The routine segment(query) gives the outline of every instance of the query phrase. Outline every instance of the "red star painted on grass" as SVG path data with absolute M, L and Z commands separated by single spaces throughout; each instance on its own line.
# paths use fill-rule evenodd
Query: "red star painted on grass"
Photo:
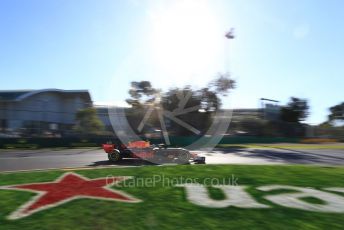
M 38 195 L 23 205 L 8 217 L 10 219 L 17 219 L 25 217 L 39 211 L 54 207 L 75 199 L 86 198 L 108 200 L 133 203 L 141 201 L 123 192 L 108 188 L 113 185 L 130 178 L 131 177 L 115 177 L 107 178 L 89 179 L 74 173 L 66 173 L 53 182 L 36 183 L 15 185 L 0 187 L 2 189 L 16 190 L 23 191 L 28 191 L 38 193 Z

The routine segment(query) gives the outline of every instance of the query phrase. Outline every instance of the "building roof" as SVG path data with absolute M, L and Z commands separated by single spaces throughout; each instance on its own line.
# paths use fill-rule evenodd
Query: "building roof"
M 8 91 L 0 91 L 0 100 L 3 101 L 12 101 L 19 97 L 28 93 L 32 91 L 28 90 L 10 90 Z
M 42 89 L 40 90 L 0 90 L 0 101 L 20 101 L 31 96 L 41 93 L 53 93 L 72 94 L 84 94 L 90 101 L 91 99 L 91 98 L 88 90 L 71 90 L 51 89 Z

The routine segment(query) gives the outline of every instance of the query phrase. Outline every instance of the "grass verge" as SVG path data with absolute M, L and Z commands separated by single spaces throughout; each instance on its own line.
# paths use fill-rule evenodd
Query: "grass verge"
M 313 187 L 319 189 L 326 187 L 344 187 L 344 167 L 296 166 L 260 166 L 230 165 L 186 165 L 184 166 L 166 166 L 162 167 L 154 166 L 127 168 L 113 168 L 73 171 L 88 178 L 105 177 L 109 175 L 118 176 L 133 176 L 137 179 L 152 178 L 156 175 L 172 180 L 176 178 L 196 178 L 201 183 L 207 178 L 218 178 L 220 182 L 224 178 L 236 177 L 238 185 L 248 185 L 247 191 L 260 203 L 268 205 L 272 208 L 264 209 L 246 209 L 231 207 L 218 209 L 197 206 L 187 201 L 184 189 L 160 182 L 151 187 L 141 186 L 114 187 L 142 200 L 144 202 L 132 204 L 111 201 L 84 199 L 75 200 L 56 207 L 32 215 L 18 220 L 7 220 L 6 217 L 12 212 L 35 195 L 34 193 L 20 191 L 0 190 L 0 223 L 1 229 L 230 229 L 343 229 L 344 223 L 344 214 L 310 212 L 301 210 L 282 207 L 270 202 L 262 197 L 272 193 L 255 190 L 257 186 L 276 184 L 306 187 Z M 15 184 L 53 181 L 66 171 L 49 171 L 47 172 L 33 172 L 0 174 L 0 186 Z M 215 189 L 210 189 L 211 196 L 215 199 L 222 199 L 224 195 Z

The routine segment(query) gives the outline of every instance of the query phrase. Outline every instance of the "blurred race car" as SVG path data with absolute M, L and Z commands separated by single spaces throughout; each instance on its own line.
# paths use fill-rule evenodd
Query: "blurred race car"
M 136 141 L 132 142 L 129 142 L 128 145 L 120 144 L 115 144 L 109 143 L 101 145 L 108 156 L 109 161 L 113 162 L 117 162 L 124 158 L 137 158 L 149 161 L 156 163 L 172 163 L 185 164 L 191 161 L 199 164 L 205 163 L 205 157 L 200 157 L 196 155 L 198 154 L 191 153 L 187 150 L 183 148 L 169 148 L 164 145 L 151 145 L 150 142 L 144 141 Z

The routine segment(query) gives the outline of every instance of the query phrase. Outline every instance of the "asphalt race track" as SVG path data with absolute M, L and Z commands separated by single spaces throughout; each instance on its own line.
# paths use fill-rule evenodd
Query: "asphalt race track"
M 121 163 L 115 164 L 108 162 L 106 154 L 99 148 L 80 148 L 76 149 L 50 149 L 28 150 L 0 150 L 0 172 L 8 171 L 27 170 L 39 169 L 62 168 L 90 167 L 109 166 L 121 167 L 147 165 L 152 163 L 131 159 L 124 159 Z M 217 149 L 213 151 L 194 151 L 206 157 L 206 164 L 305 164 L 328 165 L 344 165 L 344 148 L 336 149 L 306 149 L 282 148 L 277 145 L 274 147 L 265 147 L 263 146 L 259 148 L 251 148 L 233 147 L 225 149 Z

